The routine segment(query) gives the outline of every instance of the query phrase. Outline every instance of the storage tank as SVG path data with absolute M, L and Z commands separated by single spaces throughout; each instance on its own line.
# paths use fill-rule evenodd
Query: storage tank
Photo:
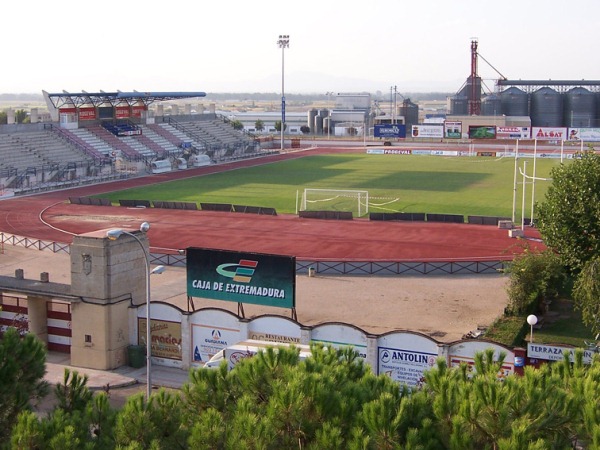
M 561 94 L 554 90 L 548 87 L 543 87 L 535 91 L 531 96 L 531 125 L 534 127 L 563 127 L 563 98 Z
M 468 115 L 468 100 L 466 96 L 460 96 L 458 95 L 451 98 L 450 106 L 451 114 L 454 115 Z
M 485 116 L 502 116 L 501 105 L 501 100 L 499 96 L 495 94 L 490 94 L 482 99 L 481 110 L 481 114 Z
M 566 92 L 564 100 L 564 112 L 565 126 L 570 127 L 593 127 L 595 123 L 596 105 L 595 95 L 587 89 L 580 87 L 576 87 Z
M 321 109 L 323 110 L 319 110 L 319 112 L 314 119 L 313 124 L 311 127 L 311 132 L 314 134 L 323 134 L 324 132 L 324 122 L 325 118 L 329 115 L 329 110 L 325 109 Z
M 500 94 L 501 108 L 502 114 L 506 116 L 529 116 L 529 95 L 520 89 L 515 87 L 511 87 Z
M 408 98 L 403 101 L 402 105 L 399 110 L 401 116 L 404 116 L 405 120 L 405 124 L 408 130 L 413 125 L 417 125 L 419 122 L 419 109 L 418 105 L 414 103 Z
M 315 133 L 315 119 L 318 115 L 319 111 L 317 109 L 313 108 L 308 111 L 308 114 L 307 123 L 310 128 L 311 133 Z

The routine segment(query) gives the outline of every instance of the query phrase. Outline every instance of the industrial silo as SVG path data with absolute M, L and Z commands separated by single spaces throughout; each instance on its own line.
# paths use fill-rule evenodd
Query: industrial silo
M 408 98 L 403 101 L 403 102 L 400 108 L 399 112 L 401 116 L 404 116 L 405 124 L 408 130 L 413 125 L 418 125 L 419 121 L 419 107 Z
M 553 89 L 547 87 L 543 87 L 535 91 L 531 96 L 531 125 L 534 127 L 563 127 L 563 99 L 562 95 Z
M 324 126 L 325 122 L 325 118 L 329 116 L 329 110 L 325 109 L 321 109 L 318 114 L 315 118 L 314 129 L 312 130 L 313 134 L 324 134 L 325 130 Z
M 482 99 L 481 110 L 481 114 L 485 116 L 502 116 L 501 105 L 501 100 L 499 96 L 495 94 L 490 94 Z
M 586 89 L 581 87 L 576 87 L 566 92 L 564 99 L 564 112 L 565 126 L 570 127 L 590 127 L 594 126 L 595 122 L 596 107 L 595 94 Z
M 500 95 L 502 114 L 506 116 L 529 116 L 529 95 L 520 89 L 513 86 L 504 91 Z
M 318 115 L 318 110 L 313 108 L 308 111 L 308 119 L 307 123 L 310 128 L 311 133 L 316 133 L 315 128 L 315 119 Z
M 466 96 L 457 95 L 451 98 L 450 107 L 451 115 L 468 115 L 468 100 Z

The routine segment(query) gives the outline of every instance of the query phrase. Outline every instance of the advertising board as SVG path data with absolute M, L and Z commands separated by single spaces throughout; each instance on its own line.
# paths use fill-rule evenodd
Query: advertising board
M 97 119 L 96 118 L 96 111 L 95 107 L 82 107 L 78 109 L 78 116 L 80 121 L 93 120 Z
M 462 136 L 462 122 L 458 121 L 444 121 L 444 138 L 449 139 L 460 139 Z
M 562 361 L 564 358 L 564 354 L 568 355 L 570 361 L 573 362 L 574 355 L 576 348 L 556 345 L 528 343 L 527 348 L 527 356 L 530 358 L 552 361 Z M 582 349 L 583 353 L 583 362 L 586 364 L 591 364 L 595 351 L 585 350 Z
M 248 303 L 286 308 L 295 308 L 295 257 L 278 255 L 240 252 L 199 248 L 188 248 L 186 252 L 187 256 L 187 294 L 192 297 L 199 297 L 243 303 Z
M 547 140 L 558 141 L 567 139 L 567 128 L 561 127 L 532 127 L 532 133 L 531 135 L 532 139 L 541 140 Z
M 378 373 L 387 375 L 394 380 L 414 387 L 422 384 L 424 372 L 434 366 L 438 356 L 437 354 L 399 349 L 393 348 L 379 347 L 378 352 Z
M 470 139 L 496 139 L 496 126 L 469 126 L 468 134 Z
M 600 141 L 600 128 L 569 128 L 568 136 L 568 140 L 572 141 L 597 142 Z
M 379 125 L 374 125 L 374 137 L 385 138 L 389 138 L 393 137 L 398 138 L 406 138 L 406 125 L 402 124 L 383 124 Z
M 530 139 L 531 131 L 530 127 L 506 127 L 498 126 L 496 129 L 496 139 Z
M 414 138 L 433 138 L 442 139 L 444 135 L 444 127 L 441 123 L 440 125 L 412 125 L 411 136 Z
M 221 325 L 198 324 L 194 324 L 192 328 L 193 351 L 192 360 L 192 364 L 203 364 L 223 349 L 240 341 L 241 339 L 239 327 L 229 327 Z
M 182 360 L 182 340 L 181 323 L 169 321 L 152 319 L 150 322 L 151 348 L 151 355 L 155 357 L 178 360 Z M 138 342 L 146 345 L 146 318 L 138 318 Z

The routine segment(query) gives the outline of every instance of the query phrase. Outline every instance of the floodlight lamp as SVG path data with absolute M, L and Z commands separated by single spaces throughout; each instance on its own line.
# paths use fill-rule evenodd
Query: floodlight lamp
M 109 240 L 116 240 L 123 234 L 123 230 L 121 229 L 109 229 L 106 234 Z

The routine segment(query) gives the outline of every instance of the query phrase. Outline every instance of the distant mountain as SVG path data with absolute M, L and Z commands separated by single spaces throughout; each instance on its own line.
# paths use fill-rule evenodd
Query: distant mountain
M 14 93 L 6 93 L 4 94 L 0 94 L 0 101 L 27 101 L 44 102 L 42 94 L 27 93 L 12 94 Z

